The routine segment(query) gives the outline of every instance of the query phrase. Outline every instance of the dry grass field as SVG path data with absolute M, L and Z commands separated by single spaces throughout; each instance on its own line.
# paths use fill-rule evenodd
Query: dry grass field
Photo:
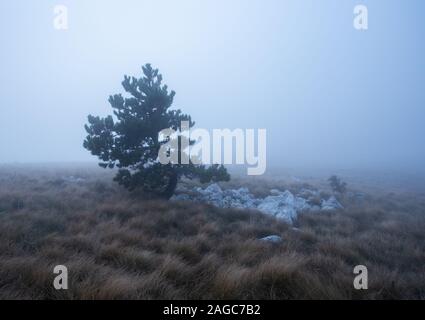
M 111 181 L 111 176 L 108 172 L 83 168 L 57 169 L 1 167 L 0 172 L 0 299 L 425 299 L 425 196 L 419 193 L 405 192 L 367 192 L 363 201 L 341 200 L 346 209 L 338 211 L 300 214 L 294 228 L 261 213 L 216 208 L 209 205 L 144 199 L 142 195 L 125 191 Z M 281 189 L 298 187 L 278 180 L 245 181 L 239 177 L 228 185 L 245 185 L 257 195 L 264 195 L 273 186 Z M 353 267 L 360 264 L 367 266 L 369 273 L 369 290 L 355 290 L 353 286 Z M 55 290 L 52 284 L 54 278 L 53 267 L 60 264 L 67 266 L 69 273 L 69 290 Z M 257 239 L 272 234 L 283 236 L 281 244 L 271 244 Z

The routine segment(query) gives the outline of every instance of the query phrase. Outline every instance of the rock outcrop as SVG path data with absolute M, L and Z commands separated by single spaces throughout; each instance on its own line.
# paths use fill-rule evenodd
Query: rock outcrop
M 171 200 L 205 202 L 223 208 L 255 209 L 267 214 L 272 215 L 291 224 L 296 219 L 298 212 L 307 211 L 334 210 L 344 208 L 333 195 L 328 199 L 321 199 L 320 205 L 313 203 L 312 198 L 316 199 L 320 196 L 318 191 L 306 189 L 301 189 L 297 195 L 292 194 L 289 190 L 281 191 L 276 189 L 272 189 L 269 196 L 262 198 L 256 198 L 251 194 L 247 188 L 232 189 L 222 190 L 218 184 L 214 183 L 203 189 L 199 187 L 193 189 L 186 192 L 182 192 L 172 197 Z

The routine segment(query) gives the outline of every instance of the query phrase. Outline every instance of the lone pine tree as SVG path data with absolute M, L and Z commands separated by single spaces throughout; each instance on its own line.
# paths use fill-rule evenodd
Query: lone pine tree
M 168 198 L 172 196 L 179 180 L 183 176 L 190 178 L 200 178 L 201 182 L 229 180 L 230 176 L 224 166 L 214 165 L 208 167 L 202 165 L 174 163 L 162 164 L 158 161 L 158 153 L 162 145 L 168 141 L 159 139 L 159 132 L 164 129 L 172 129 L 177 131 L 182 121 L 188 121 L 191 128 L 194 124 L 189 115 L 183 113 L 179 110 L 170 110 L 175 93 L 174 91 L 168 92 L 167 86 L 162 84 L 162 78 L 157 69 L 153 69 L 149 63 L 142 67 L 143 75 L 140 79 L 133 77 L 125 76 L 121 84 L 130 97 L 123 97 L 120 93 L 109 97 L 115 118 L 110 115 L 105 118 L 89 115 L 85 128 L 88 134 L 84 142 L 84 147 L 100 159 L 99 165 L 104 168 L 119 168 L 114 180 L 128 189 L 132 190 L 140 188 L 145 192 Z

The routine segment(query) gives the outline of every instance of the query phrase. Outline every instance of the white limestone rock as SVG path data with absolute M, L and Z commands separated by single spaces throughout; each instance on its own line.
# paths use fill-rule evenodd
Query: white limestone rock
M 343 207 L 335 197 L 336 196 L 332 196 L 327 200 L 322 199 L 321 210 L 327 211 L 331 211 L 334 210 L 343 209 Z
M 247 188 L 232 189 L 222 190 L 218 184 L 214 183 L 203 189 L 198 187 L 190 191 L 188 190 L 181 192 L 177 195 L 173 196 L 170 200 L 188 201 L 205 202 L 223 208 L 256 209 L 266 214 L 271 215 L 288 223 L 292 223 L 296 219 L 299 212 L 306 211 L 334 210 L 344 208 L 333 195 L 327 200 L 321 199 L 321 205 L 309 204 L 310 199 L 304 197 L 310 196 L 316 198 L 320 196 L 318 191 L 306 189 L 301 190 L 295 197 L 289 190 L 283 191 L 272 189 L 270 195 L 265 198 L 256 198 L 251 194 Z
M 269 235 L 271 236 L 267 236 L 259 239 L 261 241 L 269 242 L 272 243 L 277 244 L 282 242 L 282 237 L 281 237 L 277 235 Z

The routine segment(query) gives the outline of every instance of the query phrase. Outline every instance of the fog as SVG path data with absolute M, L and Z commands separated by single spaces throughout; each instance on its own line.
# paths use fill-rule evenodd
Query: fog
M 176 91 L 175 106 L 190 114 L 200 128 L 267 128 L 267 162 L 269 167 L 293 167 L 359 169 L 363 168 L 417 171 L 424 171 L 425 151 L 423 140 L 425 136 L 425 40 L 425 3 L 421 1 L 360 1 L 369 8 L 368 30 L 358 31 L 353 26 L 353 8 L 359 1 L 321 0 L 190 1 L 186 0 L 162 1 L 13 1 L 0 2 L 0 120 L 0 163 L 97 161 L 81 146 L 86 134 L 84 128 L 88 114 L 105 116 L 113 112 L 107 100 L 110 94 L 125 92 L 121 86 L 124 74 L 141 76 L 141 65 L 149 62 L 160 70 L 168 87 Z M 53 9 L 58 3 L 68 7 L 68 30 L 56 30 L 53 26 L 54 14 Z

